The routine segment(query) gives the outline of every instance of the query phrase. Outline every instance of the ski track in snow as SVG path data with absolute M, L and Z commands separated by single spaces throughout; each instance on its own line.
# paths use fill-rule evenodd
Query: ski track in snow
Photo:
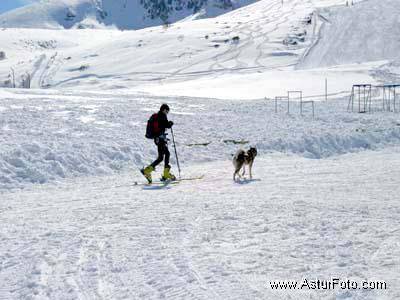
M 295 59 L 290 62 L 275 63 L 271 61 L 272 52 L 280 51 L 278 44 L 271 48 L 268 43 L 273 35 L 273 39 L 286 38 L 281 33 L 286 31 L 279 28 L 280 26 L 293 27 L 299 23 L 302 17 L 307 16 L 307 9 L 312 12 L 313 6 L 312 2 L 308 1 L 309 7 L 304 8 L 305 2 L 301 2 L 301 12 L 296 14 L 296 7 L 300 5 L 300 2 L 294 1 L 288 1 L 283 7 L 280 1 L 262 1 L 244 8 L 223 16 L 216 19 L 217 24 L 224 25 L 228 29 L 223 33 L 224 39 L 231 38 L 236 35 L 240 37 L 240 42 L 236 44 L 232 42 L 227 49 L 211 58 L 207 58 L 201 61 L 191 63 L 183 68 L 176 71 L 164 79 L 172 80 L 179 75 L 179 80 L 183 80 L 182 76 L 193 75 L 209 75 L 215 73 L 219 74 L 236 72 L 245 72 L 290 66 L 296 64 Z M 207 71 L 197 71 L 188 73 L 189 70 L 198 67 L 203 69 L 205 64 L 211 61 L 215 61 L 209 66 Z M 232 25 L 232 20 L 242 20 L 235 25 Z M 296 52 L 304 46 L 300 45 L 299 47 L 295 47 Z M 290 33 L 290 28 L 285 30 Z M 262 48 L 267 45 L 267 49 Z M 288 58 L 283 55 L 284 59 Z M 261 61 L 265 59 L 265 63 Z
M 137 178 L 131 172 L 107 177 L 94 177 L 69 181 L 55 185 L 36 186 L 23 191 L 1 193 L 0 214 L 2 221 L 0 240 L 0 299 L 276 299 L 357 299 L 398 298 L 400 256 L 398 242 L 400 237 L 399 176 L 399 148 L 389 148 L 378 152 L 369 151 L 321 160 L 316 160 L 278 154 L 257 158 L 254 170 L 255 180 L 233 183 L 231 179 L 231 163 L 222 161 L 191 166 L 188 176 L 206 172 L 206 179 L 161 187 L 132 187 L 131 182 Z M 386 280 L 389 290 L 343 291 L 274 291 L 269 288 L 269 280 L 330 278 L 332 276 L 356 280 L 369 279 Z

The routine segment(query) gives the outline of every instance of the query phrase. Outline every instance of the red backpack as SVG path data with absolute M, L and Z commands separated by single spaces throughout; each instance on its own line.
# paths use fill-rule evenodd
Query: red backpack
M 159 129 L 158 113 L 156 113 L 152 115 L 147 122 L 146 132 L 145 137 L 149 139 L 153 139 L 159 136 L 161 132 L 160 127 Z

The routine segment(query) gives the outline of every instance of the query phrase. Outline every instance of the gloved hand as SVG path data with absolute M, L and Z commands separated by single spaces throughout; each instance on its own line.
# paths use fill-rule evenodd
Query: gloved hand
M 174 123 L 171 121 L 169 121 L 169 126 L 172 127 Z

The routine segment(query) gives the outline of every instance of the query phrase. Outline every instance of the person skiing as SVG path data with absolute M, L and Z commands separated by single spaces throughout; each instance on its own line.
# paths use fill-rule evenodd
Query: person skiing
M 149 183 L 152 183 L 152 177 L 151 173 L 155 170 L 156 166 L 160 164 L 164 160 L 164 169 L 161 181 L 172 180 L 176 180 L 176 176 L 170 172 L 171 166 L 169 165 L 170 153 L 168 147 L 168 141 L 167 137 L 166 129 L 172 127 L 174 123 L 168 120 L 167 116 L 170 110 L 168 104 L 162 104 L 160 108 L 158 113 L 152 115 L 148 122 L 146 132 L 146 137 L 153 139 L 158 151 L 158 156 L 156 160 L 152 163 L 146 167 L 140 170 Z

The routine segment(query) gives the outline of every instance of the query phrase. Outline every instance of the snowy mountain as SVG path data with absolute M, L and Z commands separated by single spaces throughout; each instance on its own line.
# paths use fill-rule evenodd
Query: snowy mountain
M 102 28 L 106 26 L 114 26 L 120 29 L 138 29 L 150 26 L 172 23 L 191 16 L 195 18 L 215 16 L 232 10 L 253 2 L 253 0 L 166 0 L 159 1 L 155 0 L 48 0 L 37 3 L 0 15 L 0 27 L 11 28 L 31 28 L 64 29 L 75 28 Z
M 0 61 L 0 86 L 10 87 L 14 81 L 17 87 L 23 87 L 24 77 L 31 77 L 31 87 L 37 88 L 126 89 L 160 95 L 192 95 L 194 90 L 198 96 L 225 98 L 262 98 L 285 94 L 289 89 L 302 89 L 306 95 L 317 96 L 324 93 L 325 78 L 329 83 L 329 93 L 333 95 L 349 91 L 353 82 L 377 82 L 397 79 L 399 66 L 397 50 L 400 46 L 396 26 L 388 30 L 396 22 L 400 5 L 397 1 L 392 0 L 357 2 L 347 7 L 341 0 L 285 1 L 271 0 L 259 1 L 212 18 L 194 20 L 200 13 L 212 15 L 219 11 L 209 1 L 198 14 L 193 16 L 194 8 L 173 12 L 169 20 L 182 20 L 169 26 L 149 27 L 134 31 L 100 30 L 112 26 L 122 28 L 139 28 L 163 23 L 162 18 L 152 19 L 138 1 L 102 1 L 74 0 L 41 2 L 9 13 L 0 17 L 6 26 L 31 27 L 26 29 L 16 28 L 4 28 L 0 33 L 1 49 L 7 57 Z M 72 28 L 68 30 L 38 29 L 35 27 L 58 28 Z M 96 30 L 76 30 L 89 27 L 99 28 Z M 233 2 L 235 7 L 249 2 Z M 375 16 L 374 26 L 370 28 L 370 21 Z
M 126 88 L 145 91 L 149 89 L 156 93 L 161 88 L 169 88 L 165 92 L 173 95 L 189 91 L 192 87 L 173 86 L 179 83 L 191 84 L 212 78 L 217 84 L 206 82 L 208 88 L 195 89 L 204 93 L 208 91 L 219 97 L 227 97 L 230 90 L 237 96 L 237 92 L 224 86 L 231 81 L 239 82 L 233 86 L 245 90 L 244 84 L 258 85 L 253 94 L 241 92 L 245 97 L 260 98 L 281 92 L 271 87 L 286 89 L 287 85 L 293 84 L 293 80 L 285 84 L 260 84 L 260 81 L 296 78 L 293 69 L 300 61 L 304 52 L 312 45 L 316 32 L 314 28 L 319 22 L 313 13 L 317 8 L 332 4 L 332 0 L 324 0 L 309 2 L 294 0 L 285 2 L 265 0 L 257 2 L 216 17 L 197 20 L 190 18 L 170 26 L 150 27 L 134 31 L 100 30 L 60 30 L 8 28 L 0 31 L 1 49 L 8 57 L 0 62 L 0 86 L 10 86 L 14 80 L 17 86 L 22 86 L 22 74 L 29 74 L 32 80 L 31 87 L 76 88 L 95 88 L 105 89 Z M 26 19 L 15 23 L 35 27 L 39 19 L 48 18 L 46 24 L 53 28 L 60 28 L 54 23 L 55 17 L 46 10 L 35 9 L 49 7 L 65 7 L 59 2 L 41 3 L 24 9 L 32 10 L 32 14 L 43 13 L 43 17 L 31 17 L 21 13 Z M 213 86 L 223 89 L 225 95 L 214 93 Z M 270 73 L 274 70 L 282 71 L 279 75 Z M 65 9 L 58 19 L 64 20 Z M 89 23 L 98 24 L 93 17 Z M 81 6 L 85 3 L 90 7 L 87 2 L 77 1 Z M 13 13 L 18 15 L 21 11 L 17 10 Z M 344 89 L 339 85 L 334 89 Z M 109 13 L 107 19 L 114 15 Z

